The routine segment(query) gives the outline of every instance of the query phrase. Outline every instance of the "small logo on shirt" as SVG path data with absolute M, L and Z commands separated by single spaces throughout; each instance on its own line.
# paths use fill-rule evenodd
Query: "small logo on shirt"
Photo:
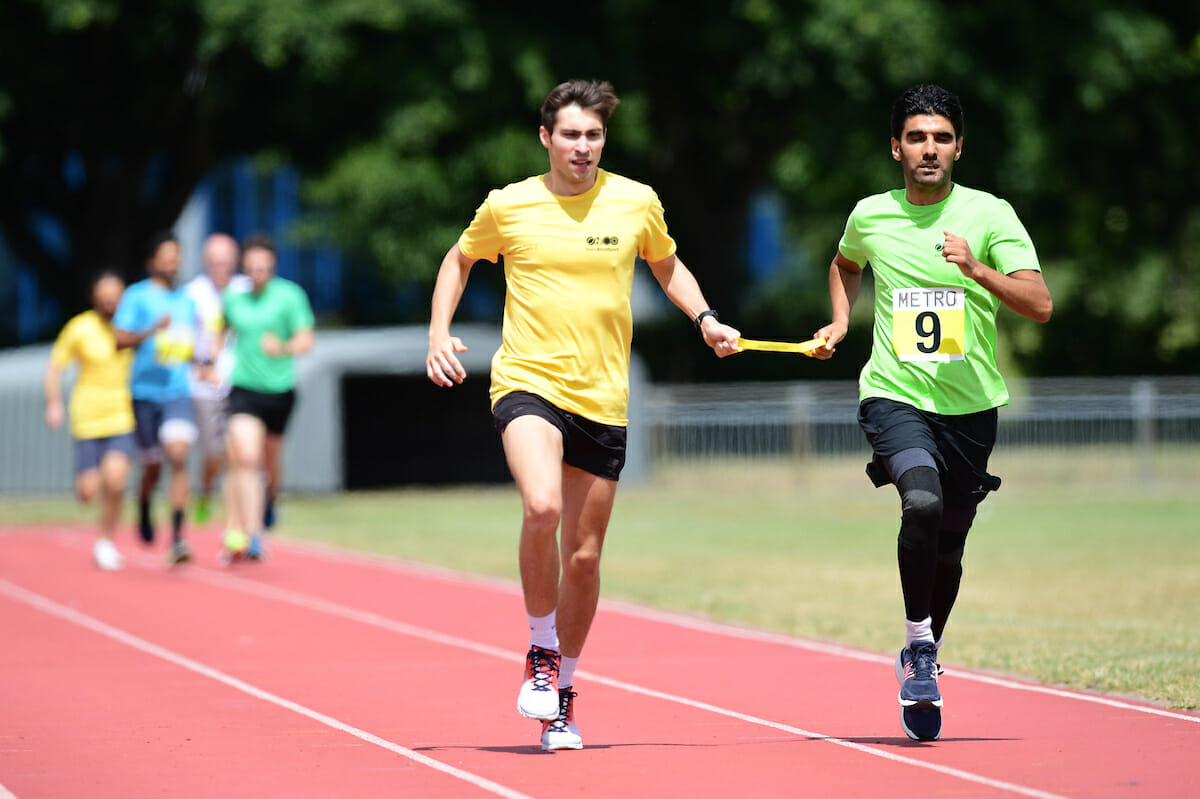
M 586 237 L 586 246 L 589 251 L 598 250 L 602 250 L 609 251 L 617 249 L 619 242 L 618 236 L 614 235 L 591 235 Z
M 940 254 L 943 250 L 944 246 L 943 242 L 937 242 L 934 246 L 934 251 Z

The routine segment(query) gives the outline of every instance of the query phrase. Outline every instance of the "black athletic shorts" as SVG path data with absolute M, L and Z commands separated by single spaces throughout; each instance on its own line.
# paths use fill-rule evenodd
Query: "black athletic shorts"
M 502 434 L 509 423 L 521 416 L 532 415 L 544 419 L 557 428 L 563 436 L 564 462 L 602 478 L 617 481 L 626 459 L 627 431 L 625 427 L 606 425 L 563 410 L 534 394 L 516 390 L 500 398 L 493 408 L 495 427 Z
M 999 489 L 1001 479 L 987 472 L 988 461 L 996 440 L 998 417 L 996 408 L 965 415 L 944 415 L 924 411 L 907 404 L 883 398 L 868 398 L 859 405 L 858 420 L 873 450 L 873 459 L 867 466 L 867 474 L 877 487 L 892 482 L 885 460 L 908 449 L 922 449 L 930 453 L 936 462 L 943 487 L 946 505 L 973 507 L 984 499 L 987 493 Z
M 228 410 L 230 417 L 239 414 L 248 414 L 261 420 L 269 433 L 282 436 L 286 428 L 295 403 L 295 391 L 291 390 L 281 393 L 265 393 L 234 386 L 230 392 L 228 400 Z

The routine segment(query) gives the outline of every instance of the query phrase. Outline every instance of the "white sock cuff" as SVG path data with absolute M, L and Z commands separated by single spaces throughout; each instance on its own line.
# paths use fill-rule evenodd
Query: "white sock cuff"
M 536 617 L 526 613 L 530 630 L 530 645 L 557 651 L 559 647 L 556 626 L 556 610 L 552 610 L 547 616 Z
M 558 679 L 558 684 L 560 688 L 570 688 L 573 684 L 573 677 L 580 657 L 564 657 L 561 658 Z
M 931 617 L 927 617 L 922 620 L 916 622 L 906 619 L 906 646 L 910 646 L 915 641 L 933 641 L 932 626 L 932 621 Z

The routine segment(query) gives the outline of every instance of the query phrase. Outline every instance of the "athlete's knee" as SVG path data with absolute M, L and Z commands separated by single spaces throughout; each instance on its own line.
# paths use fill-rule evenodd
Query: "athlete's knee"
M 118 486 L 123 490 L 129 473 L 130 465 L 128 457 L 121 453 L 109 452 L 101 462 L 100 469 L 101 480 L 107 488 Z
M 153 483 L 159 479 L 162 469 L 162 464 L 163 454 L 161 449 L 156 451 L 148 451 L 142 454 L 142 478 L 143 482 Z
M 919 466 L 908 470 L 902 474 L 897 482 L 901 500 L 902 516 L 900 536 L 900 546 L 911 549 L 930 549 L 935 547 L 943 520 L 943 504 L 941 487 L 937 471 L 931 467 Z
M 595 580 L 599 578 L 600 566 L 600 552 L 592 548 L 587 547 L 577 550 L 568 557 L 564 565 L 565 569 L 575 580 Z
M 257 471 L 263 468 L 263 460 L 260 452 L 251 446 L 233 444 L 227 449 L 227 465 L 232 470 L 252 470 Z
M 96 496 L 101 485 L 101 479 L 97 470 L 90 470 L 81 474 L 77 477 L 75 486 L 77 499 L 80 503 L 87 504 L 91 502 Z
M 561 502 L 556 496 L 538 494 L 529 496 L 524 499 L 524 524 L 527 529 L 552 532 L 557 529 L 561 517 L 562 507 Z
M 943 526 L 949 530 L 962 531 L 961 535 L 964 539 L 972 525 L 977 511 L 977 504 L 964 505 L 960 504 L 947 504 L 943 511 Z
M 125 471 L 115 471 L 107 472 L 102 475 L 103 489 L 107 495 L 116 495 L 123 494 L 126 488 L 127 474 Z
M 936 530 L 940 527 L 942 519 L 942 500 L 936 493 L 923 489 L 918 488 L 902 493 L 902 517 L 905 522 L 910 523 L 924 530 Z

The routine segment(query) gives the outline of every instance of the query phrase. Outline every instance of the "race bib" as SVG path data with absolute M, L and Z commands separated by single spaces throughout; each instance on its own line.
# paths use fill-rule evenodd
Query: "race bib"
M 194 351 L 194 338 L 191 331 L 178 326 L 171 325 L 167 329 L 158 331 L 154 337 L 154 350 L 156 362 L 164 366 L 171 366 L 190 362 Z
M 893 291 L 893 345 L 900 361 L 951 361 L 965 359 L 965 290 L 960 287 L 937 287 L 933 288 L 904 288 Z

